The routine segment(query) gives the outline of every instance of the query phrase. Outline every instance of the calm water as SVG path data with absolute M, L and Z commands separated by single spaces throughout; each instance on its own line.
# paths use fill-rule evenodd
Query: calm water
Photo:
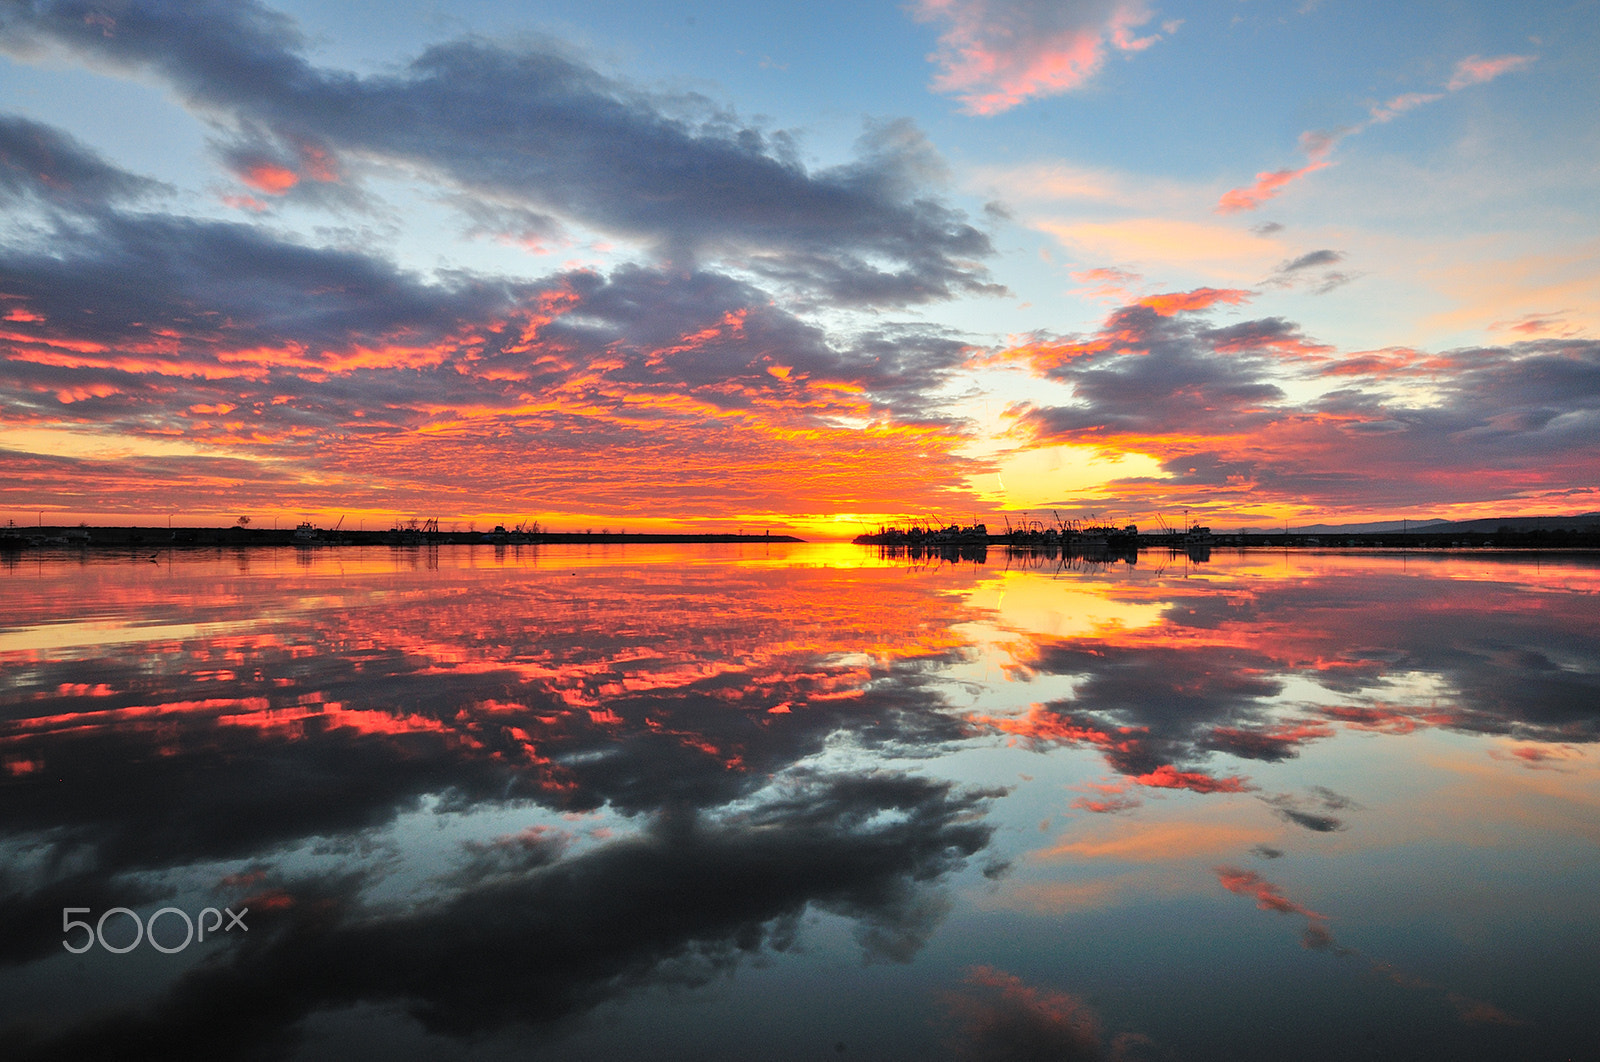
M 1069 567 L 990 552 L 988 564 L 908 565 L 853 546 L 480 548 L 435 549 L 7 556 L 0 582 L 0 1054 L 108 1058 L 142 1045 L 201 1058 L 1155 1059 L 1580 1058 L 1600 1055 L 1600 593 L 1600 568 L 1587 559 L 1257 553 Z M 209 935 L 183 944 L 194 917 Z

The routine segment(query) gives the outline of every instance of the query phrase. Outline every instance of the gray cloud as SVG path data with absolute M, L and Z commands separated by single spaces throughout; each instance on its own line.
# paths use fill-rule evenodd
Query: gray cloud
M 1181 427 L 1192 430 L 1201 425 L 1225 424 L 1228 431 L 1245 431 L 1272 418 L 1270 410 L 1285 397 L 1281 389 L 1267 378 L 1265 360 L 1255 352 L 1289 330 L 1279 319 L 1251 322 L 1216 330 L 1202 329 L 1186 318 L 1162 316 L 1146 306 L 1133 305 L 1114 312 L 1103 331 L 1139 353 L 1125 358 L 1111 353 L 1093 354 L 1047 370 L 1047 375 L 1072 385 L 1076 402 L 1069 406 L 1031 408 L 1023 414 L 1023 421 L 1044 436 L 1092 435 L 1107 432 L 1157 433 Z M 1214 347 L 1229 343 L 1241 346 L 1246 352 L 1239 357 L 1216 357 Z
M 996 792 L 958 790 L 948 784 L 906 775 L 814 776 L 799 772 L 788 779 L 791 792 L 738 814 L 710 817 L 666 809 L 639 834 L 564 859 L 536 844 L 519 861 L 485 860 L 472 851 L 453 892 L 391 912 L 366 909 L 360 875 L 318 880 L 269 878 L 263 888 L 293 901 L 282 909 L 257 901 L 249 945 L 189 971 L 148 1007 L 98 1014 L 49 1036 L 13 1027 L 0 1032 L 17 1058 L 86 1057 L 126 1051 L 129 1043 L 165 1043 L 168 1058 L 287 1057 L 308 1014 L 364 1004 L 400 1006 L 430 1033 L 464 1042 L 511 1029 L 538 1039 L 562 1022 L 626 991 L 654 985 L 699 986 L 761 952 L 792 947 L 800 916 L 811 906 L 853 919 L 864 946 L 916 950 L 938 916 L 928 902 L 927 885 L 959 868 L 988 844 L 994 828 L 977 820 Z
M 1288 274 L 1315 267 L 1330 265 L 1343 261 L 1344 257 L 1342 253 L 1328 249 L 1322 249 L 1309 252 L 1291 260 L 1286 261 L 1279 266 L 1276 271 L 1280 274 Z
M 154 181 L 129 174 L 100 159 L 92 150 L 63 131 L 13 115 L 0 114 L 0 198 L 19 208 L 28 204 L 45 204 L 73 211 L 97 208 L 108 202 L 138 199 L 160 190 L 163 186 Z
M 1266 286 L 1284 288 L 1303 287 L 1315 295 L 1326 294 L 1359 278 L 1363 274 L 1331 269 L 1346 259 L 1343 253 L 1329 249 L 1318 249 L 1284 261 L 1261 283 Z
M 1520 497 L 1531 473 L 1555 489 L 1592 480 L 1600 428 L 1600 341 L 1551 339 L 1433 354 L 1398 349 L 1341 359 L 1282 318 L 1263 318 L 1212 328 L 1202 314 L 1182 313 L 1167 318 L 1137 303 L 1113 312 L 1097 334 L 1063 340 L 1041 338 L 1023 349 L 1039 373 L 1071 385 L 1074 400 L 1055 406 L 1023 405 L 1012 412 L 1042 440 L 1122 442 L 1159 455 L 1173 482 L 1332 506 L 1438 503 Z M 1310 400 L 1290 400 L 1287 382 L 1349 381 Z
M 254 158 L 293 169 L 302 186 L 351 178 L 364 165 L 396 162 L 461 192 L 536 215 L 549 215 L 645 243 L 681 269 L 708 257 L 837 302 L 915 304 L 965 292 L 997 292 L 980 260 L 993 252 L 988 236 L 929 194 L 942 178 L 942 164 L 924 137 L 905 120 L 869 125 L 852 163 L 808 172 L 788 135 L 766 133 L 700 97 L 654 93 L 617 81 L 545 43 L 504 44 L 473 38 L 433 46 L 398 73 L 364 76 L 316 67 L 301 55 L 304 40 L 290 19 L 257 3 L 120 4 L 107 22 L 85 19 L 101 9 L 80 0 L 13 5 L 0 19 L 8 51 L 25 54 L 59 46 L 103 64 L 158 73 L 225 132 L 224 154 L 235 169 Z

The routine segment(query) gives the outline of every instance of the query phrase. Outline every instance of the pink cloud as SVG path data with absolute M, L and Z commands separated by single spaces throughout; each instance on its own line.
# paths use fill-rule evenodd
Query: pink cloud
M 1134 290 L 1143 278 L 1137 273 L 1113 267 L 1098 267 L 1071 273 L 1072 278 L 1088 286 L 1083 292 L 1092 296 L 1132 299 Z
M 1459 61 L 1451 79 L 1445 87 L 1450 91 L 1456 91 L 1469 86 L 1488 82 L 1505 73 L 1530 65 L 1538 57 L 1530 55 L 1507 55 L 1489 58 L 1473 55 Z
M 1171 765 L 1161 765 L 1152 771 L 1132 778 L 1135 783 L 1153 788 L 1184 789 L 1201 794 L 1246 792 L 1255 788 L 1246 780 L 1238 776 L 1219 778 L 1202 772 L 1182 771 Z
M 1070 806 L 1074 809 L 1100 814 L 1113 814 L 1142 806 L 1142 802 L 1136 798 L 1125 796 L 1111 796 L 1101 799 L 1082 797 L 1075 799 Z
M 1004 971 L 985 966 L 970 968 L 963 990 L 944 995 L 950 1018 L 957 1024 L 955 1039 L 951 1046 L 957 1059 L 1046 1058 L 1068 1061 L 1105 1058 L 1099 1017 L 1089 1005 L 1073 995 L 1032 986 Z
M 933 82 L 934 90 L 955 94 L 968 114 L 995 115 L 1035 97 L 1057 95 L 1081 86 L 1099 70 L 1109 47 L 1130 53 L 1144 50 L 1161 39 L 1159 33 L 1140 37 L 1133 31 L 1153 16 L 1140 0 L 915 0 L 911 11 L 918 20 L 949 23 L 931 60 L 941 67 Z
M 1508 762 L 1514 761 L 1526 768 L 1534 770 L 1550 770 L 1563 771 L 1569 769 L 1559 765 L 1564 761 L 1568 761 L 1582 758 L 1582 754 L 1570 746 L 1541 746 L 1525 745 L 1507 750 L 1491 749 L 1488 754 L 1492 758 Z
M 267 204 L 254 196 L 248 195 L 238 195 L 229 194 L 221 196 L 221 201 L 226 205 L 237 209 L 246 210 L 256 213 L 262 213 L 268 209 Z
M 1302 133 L 1299 138 L 1299 147 L 1312 162 L 1322 162 L 1339 142 L 1346 136 L 1360 131 L 1360 127 L 1350 127 L 1346 126 L 1331 130 L 1310 130 Z
M 1409 110 L 1443 98 L 1443 93 L 1407 93 L 1395 97 L 1384 103 L 1371 108 L 1369 112 L 1372 123 L 1384 123 Z
M 1489 326 L 1491 331 L 1501 332 L 1506 331 L 1517 333 L 1519 337 L 1537 337 L 1550 336 L 1571 337 L 1580 333 L 1581 329 L 1567 320 L 1565 316 L 1570 310 L 1560 310 L 1551 312 L 1526 314 L 1515 321 L 1496 321 Z
M 1298 914 L 1319 923 L 1325 921 L 1323 916 L 1286 897 L 1279 886 L 1262 878 L 1256 872 L 1228 866 L 1219 866 L 1214 869 L 1222 886 L 1232 893 L 1252 896 L 1256 899 L 1258 908 L 1285 914 Z
M 1330 131 L 1314 130 L 1300 134 L 1300 145 L 1310 163 L 1299 169 L 1285 169 L 1257 173 L 1255 184 L 1229 190 L 1219 199 L 1217 213 L 1228 214 L 1255 209 L 1275 197 L 1290 183 L 1328 165 L 1327 156 L 1344 137 L 1356 134 L 1373 125 L 1385 123 L 1406 112 L 1444 98 L 1447 93 L 1490 81 L 1503 74 L 1530 65 L 1538 57 L 1530 55 L 1507 55 L 1489 58 L 1473 55 L 1459 61 L 1452 77 L 1445 87 L 1446 92 L 1415 92 L 1402 94 L 1369 108 L 1369 118 L 1364 122 Z
M 1313 161 L 1304 167 L 1294 170 L 1285 169 L 1258 173 L 1255 182 L 1250 186 L 1231 189 L 1220 198 L 1216 209 L 1218 213 L 1227 214 L 1256 209 L 1263 203 L 1275 198 L 1287 185 L 1312 172 L 1327 167 L 1330 163 L 1323 161 Z

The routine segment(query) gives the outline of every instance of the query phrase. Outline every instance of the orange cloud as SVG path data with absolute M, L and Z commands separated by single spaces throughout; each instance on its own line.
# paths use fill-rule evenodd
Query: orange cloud
M 1245 827 L 1222 824 L 1187 821 L 1170 821 L 1153 823 L 1119 823 L 1116 831 L 1106 831 L 1103 835 L 1068 839 L 1037 854 L 1034 858 L 1049 860 L 1065 858 L 1081 859 L 1102 859 L 1123 862 L 1167 862 L 1195 858 L 1206 853 L 1222 853 L 1249 844 L 1259 837 L 1259 832 Z
M 285 194 L 299 182 L 299 175 L 284 166 L 268 162 L 257 162 L 244 168 L 239 175 L 247 184 L 261 192 L 275 196 Z
M 1156 294 L 1139 299 L 1137 305 L 1146 306 L 1162 316 L 1171 316 L 1180 312 L 1191 312 L 1205 309 L 1220 302 L 1235 305 L 1248 301 L 1253 293 L 1242 289 L 1219 289 L 1205 287 L 1186 292 Z
M 56 393 L 57 400 L 65 405 L 91 398 L 107 397 L 120 393 L 119 389 L 109 384 L 98 383 L 94 384 L 63 389 Z

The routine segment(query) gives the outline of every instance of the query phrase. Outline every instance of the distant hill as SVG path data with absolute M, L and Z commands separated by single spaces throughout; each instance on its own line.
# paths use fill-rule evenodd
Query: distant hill
M 1290 526 L 1287 533 L 1298 535 L 1337 534 L 1373 534 L 1411 530 L 1427 529 L 1431 530 L 1445 526 L 1448 522 L 1440 519 L 1406 521 L 1398 520 L 1348 524 L 1319 524 Z M 1252 534 L 1280 534 L 1285 531 L 1282 525 L 1261 527 L 1246 527 L 1241 529 L 1241 533 Z
M 1441 522 L 1427 528 L 1431 531 L 1492 533 L 1504 529 L 1516 532 L 1567 530 L 1600 530 L 1600 511 L 1568 516 L 1513 517 L 1489 518 L 1450 522 Z
M 1460 521 L 1450 521 L 1442 519 L 1402 520 L 1347 524 L 1322 524 L 1290 526 L 1289 534 L 1306 535 L 1331 534 L 1374 534 L 1407 531 L 1437 533 L 1468 532 L 1493 533 L 1502 529 L 1518 532 L 1541 530 L 1600 530 L 1600 511 L 1566 516 L 1508 517 L 1489 517 Z M 1260 534 L 1283 533 L 1281 526 L 1243 528 L 1241 533 Z

